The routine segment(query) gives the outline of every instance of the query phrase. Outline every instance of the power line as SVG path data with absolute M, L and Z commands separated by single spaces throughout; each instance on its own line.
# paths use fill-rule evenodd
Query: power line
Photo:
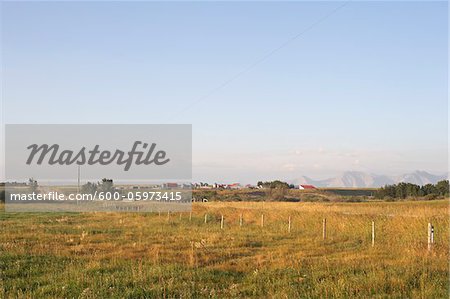
M 219 85 L 212 89 L 204 95 L 200 97 L 196 100 L 175 114 L 181 114 L 185 112 L 194 106 L 201 102 L 206 100 L 212 95 L 219 91 L 255 67 L 259 65 L 264 62 L 273 55 L 293 42 L 311 30 L 316 26 L 320 24 L 343 8 L 348 5 L 351 0 L 349 0 L 340 5 L 332 10 L 298 33 L 284 42 L 280 45 L 272 50 L 262 57 L 255 61 L 251 64 L 226 80 Z

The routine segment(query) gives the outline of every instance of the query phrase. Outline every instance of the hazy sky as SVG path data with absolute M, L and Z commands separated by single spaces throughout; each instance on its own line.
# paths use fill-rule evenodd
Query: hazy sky
M 254 182 L 260 179 L 290 179 L 305 175 L 317 178 L 332 176 L 348 169 L 385 174 L 399 174 L 419 169 L 439 173 L 447 171 L 448 108 L 447 103 L 447 28 L 447 2 L 350 2 L 342 8 L 342 2 L 229 2 L 161 3 L 157 2 L 33 3 L 2 2 L 3 123 L 191 123 L 193 127 L 193 180 Z

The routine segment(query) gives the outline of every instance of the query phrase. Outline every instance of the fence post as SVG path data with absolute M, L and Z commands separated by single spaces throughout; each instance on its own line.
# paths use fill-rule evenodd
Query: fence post
M 291 231 L 291 216 L 289 216 L 288 221 L 288 233 L 292 232 Z
M 221 229 L 223 229 L 224 225 L 224 217 L 225 216 L 221 215 Z
M 433 227 L 432 223 L 428 223 L 428 250 L 431 250 L 432 248 L 432 246 L 434 242 L 434 225 Z
M 431 229 L 431 243 L 433 246 L 434 242 L 434 227 L 432 224 Z
M 375 241 L 375 223 L 376 222 L 372 221 L 372 247 L 374 247 Z
M 239 222 L 240 227 L 242 227 L 243 223 L 243 216 L 241 212 Z
M 327 232 L 326 229 L 327 221 L 325 217 L 323 220 L 323 238 L 325 241 Z
M 264 214 L 262 214 L 261 217 L 261 227 L 264 227 Z

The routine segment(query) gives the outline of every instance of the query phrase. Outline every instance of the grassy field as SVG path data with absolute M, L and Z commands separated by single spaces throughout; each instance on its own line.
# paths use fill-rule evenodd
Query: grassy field
M 449 298 L 448 253 L 449 235 L 448 200 L 426 202 L 304 203 L 258 202 L 214 202 L 194 204 L 191 221 L 188 213 L 167 215 L 132 213 L 94 213 L 72 214 L 28 213 L 14 214 L 0 212 L 2 231 L 0 235 L 0 298 L 198 298 L 202 297 L 223 298 L 249 297 L 262 298 Z M 427 251 L 427 222 L 434 223 L 436 242 L 431 252 Z M 376 223 L 376 239 L 374 248 L 371 243 L 371 221 Z M 322 238 L 322 218 L 327 218 L 327 239 Z M 288 232 L 288 216 L 292 218 L 292 231 Z M 220 215 L 224 215 L 224 229 L 220 228 Z M 243 227 L 239 226 L 240 213 L 244 216 Z M 261 227 L 261 214 L 264 214 L 264 227 Z M 204 214 L 208 214 L 208 223 L 204 223 Z

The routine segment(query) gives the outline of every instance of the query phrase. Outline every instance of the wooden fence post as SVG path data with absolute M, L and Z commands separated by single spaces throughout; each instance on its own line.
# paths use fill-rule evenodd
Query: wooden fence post
M 372 221 L 372 247 L 374 247 L 375 243 L 375 223 L 376 222 Z
M 434 242 L 434 225 L 433 227 L 432 223 L 428 223 L 428 250 L 431 250 Z
M 221 229 L 223 229 L 224 225 L 224 217 L 225 216 L 221 215 Z
M 326 229 L 327 221 L 325 217 L 323 220 L 323 238 L 325 241 L 327 233 Z
M 289 216 L 288 221 L 288 233 L 292 232 L 291 231 L 291 216 Z
M 433 247 L 434 241 L 434 227 L 432 224 L 431 229 L 431 243 Z

